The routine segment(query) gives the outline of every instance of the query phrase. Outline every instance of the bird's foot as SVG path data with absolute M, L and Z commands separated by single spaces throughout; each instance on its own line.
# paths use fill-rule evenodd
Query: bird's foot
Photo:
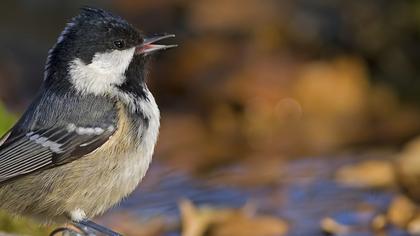
M 76 229 L 67 227 L 61 227 L 56 229 L 52 232 L 51 232 L 49 236 L 58 236 L 56 235 L 65 236 L 96 236 L 96 234 L 86 228 L 82 228 L 76 227 Z
M 67 227 L 63 227 L 55 229 L 53 232 L 51 232 L 50 236 L 59 236 L 57 235 L 64 236 L 95 236 L 99 235 L 112 236 L 122 236 L 122 235 L 111 230 L 92 221 L 88 220 L 82 220 L 80 221 L 73 221 L 72 224 L 74 228 Z
M 109 236 L 122 236 L 122 235 L 109 229 L 90 220 L 86 219 L 83 220 L 77 221 L 78 222 L 74 221 L 71 223 L 80 230 L 85 233 L 86 236 L 94 236 L 97 234 L 92 233 L 93 231 L 98 232 L 104 235 Z

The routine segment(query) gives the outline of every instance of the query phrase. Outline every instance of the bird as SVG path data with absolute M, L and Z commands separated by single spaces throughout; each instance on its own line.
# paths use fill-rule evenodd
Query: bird
M 174 34 L 159 34 L 148 37 L 121 17 L 103 9 L 92 7 L 82 7 L 78 15 L 69 21 L 54 45 L 49 51 L 45 66 L 43 82 L 35 99 L 17 122 L 0 140 L 0 208 L 15 215 L 33 218 L 42 224 L 59 223 L 70 223 L 81 229 L 91 230 L 110 235 L 120 235 L 114 231 L 92 221 L 93 217 L 100 215 L 129 195 L 143 179 L 151 162 L 158 136 L 160 123 L 160 112 L 155 100 L 147 85 L 148 70 L 152 53 L 178 46 L 157 44 L 161 40 L 174 37 Z

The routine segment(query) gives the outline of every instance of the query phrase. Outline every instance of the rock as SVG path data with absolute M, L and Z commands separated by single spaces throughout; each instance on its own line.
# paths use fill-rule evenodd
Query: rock
M 409 222 L 407 226 L 407 230 L 410 234 L 411 235 L 420 235 L 420 215 L 417 213 L 415 217 Z
M 278 236 L 285 235 L 288 229 L 288 224 L 284 221 L 276 217 L 270 216 L 253 215 L 254 211 L 253 207 L 245 207 L 242 209 L 215 209 L 208 207 L 197 208 L 188 200 L 184 200 L 180 202 L 182 222 L 182 236 L 200 236 L 204 235 L 215 236 L 228 236 L 232 235 L 251 236 L 259 236 L 274 235 Z
M 336 180 L 340 183 L 347 185 L 360 187 L 379 188 L 391 187 L 395 185 L 395 175 L 394 168 L 391 162 L 387 161 L 373 160 L 369 160 L 358 164 L 350 166 L 345 166 L 339 169 L 336 174 Z
M 384 232 L 388 223 L 388 220 L 386 216 L 382 214 L 381 214 L 374 217 L 371 223 L 371 226 L 374 232 Z
M 203 235 L 209 225 L 214 219 L 213 212 L 204 208 L 200 210 L 195 207 L 189 200 L 182 200 L 179 205 L 180 207 L 182 223 L 182 236 L 198 236 Z
M 223 222 L 217 225 L 214 230 L 214 235 L 221 236 L 241 235 L 242 236 L 257 236 L 276 235 L 283 236 L 287 232 L 288 226 L 284 221 L 277 219 L 279 218 L 269 216 L 249 217 L 242 215 L 237 216 L 239 217 L 234 217 L 230 218 Z
M 399 158 L 396 164 L 397 181 L 399 185 L 404 191 L 408 196 L 415 200 L 420 201 L 420 187 L 419 189 L 420 183 L 420 136 L 409 143 L 403 150 L 399 155 Z
M 337 235 L 346 234 L 350 232 L 350 227 L 342 224 L 329 217 L 322 219 L 320 224 L 321 226 L 322 231 L 328 234 L 333 235 Z
M 409 199 L 407 197 L 400 195 L 402 196 L 397 196 L 392 202 L 389 207 L 387 214 L 387 217 L 390 222 L 395 225 L 401 228 L 405 228 L 409 222 L 415 215 L 417 208 L 415 204 Z

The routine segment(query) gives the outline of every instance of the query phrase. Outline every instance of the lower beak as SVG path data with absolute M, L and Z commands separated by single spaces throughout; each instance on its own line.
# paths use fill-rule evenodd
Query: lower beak
M 166 34 L 164 35 L 159 35 L 151 37 L 144 38 L 144 39 L 143 43 L 136 47 L 136 54 L 142 54 L 144 55 L 149 54 L 153 52 L 167 49 L 179 46 L 177 45 L 168 45 L 154 44 L 155 42 L 168 38 L 172 38 L 176 36 L 173 34 Z

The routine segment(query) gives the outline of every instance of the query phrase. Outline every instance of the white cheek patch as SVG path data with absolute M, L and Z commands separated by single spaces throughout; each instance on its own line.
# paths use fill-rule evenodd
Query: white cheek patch
M 95 54 L 89 66 L 94 69 L 102 73 L 115 73 L 120 74 L 125 72 L 129 65 L 132 59 L 134 54 L 135 49 L 134 47 L 129 49 L 123 50 L 114 50 L 110 52 L 104 53 L 99 53 Z
M 77 58 L 70 63 L 69 70 L 71 83 L 74 85 L 77 90 L 83 93 L 92 93 L 96 95 L 100 95 L 109 93 L 113 90 L 113 85 L 119 85 L 123 83 L 125 79 L 124 74 L 128 67 L 134 55 L 135 47 L 129 49 L 118 51 L 120 50 L 114 50 L 110 52 L 100 53 L 95 54 L 90 64 L 85 64 L 81 59 Z

